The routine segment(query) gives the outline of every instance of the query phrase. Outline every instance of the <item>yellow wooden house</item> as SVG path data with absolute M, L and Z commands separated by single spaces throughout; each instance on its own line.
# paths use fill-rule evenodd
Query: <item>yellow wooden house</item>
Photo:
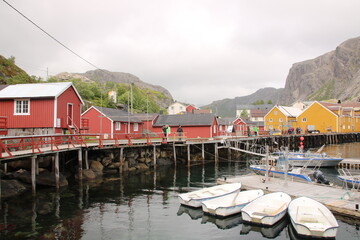
M 300 114 L 297 118 L 297 125 L 305 132 L 308 130 L 318 130 L 322 133 L 335 132 L 360 132 L 360 103 L 347 103 L 341 104 L 315 101 Z
M 265 131 L 269 131 L 270 133 L 274 133 L 278 132 L 283 133 L 287 132 L 289 128 L 294 128 L 294 130 L 297 126 L 297 116 L 302 113 L 302 110 L 298 108 L 294 107 L 290 107 L 275 105 L 264 117 L 264 127 Z

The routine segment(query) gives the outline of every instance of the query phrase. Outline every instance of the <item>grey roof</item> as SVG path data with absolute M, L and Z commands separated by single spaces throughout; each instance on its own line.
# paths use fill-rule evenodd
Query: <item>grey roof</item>
M 141 114 L 134 114 L 134 116 L 143 121 L 151 121 L 155 119 L 159 114 L 155 113 L 147 113 L 149 114 L 143 113 L 139 113 Z
M 263 104 L 259 105 L 236 105 L 236 109 L 239 110 L 243 110 L 260 109 L 269 109 L 269 110 L 274 107 L 274 104 Z
M 153 126 L 157 127 L 165 125 L 174 126 L 180 126 L 178 125 L 185 126 L 211 126 L 214 120 L 215 116 L 212 114 L 181 114 L 179 115 L 159 115 L 159 116 L 153 125 Z
M 238 118 L 234 117 L 224 117 L 222 118 L 218 118 L 218 121 L 219 125 L 228 125 L 233 124 L 236 119 Z
M 111 108 L 106 108 L 104 107 L 92 106 L 100 112 L 102 112 L 105 116 L 109 118 L 113 121 L 123 122 L 127 122 L 129 121 L 133 123 L 142 123 L 142 121 L 138 118 L 133 115 L 128 113 L 128 112 L 122 110 Z

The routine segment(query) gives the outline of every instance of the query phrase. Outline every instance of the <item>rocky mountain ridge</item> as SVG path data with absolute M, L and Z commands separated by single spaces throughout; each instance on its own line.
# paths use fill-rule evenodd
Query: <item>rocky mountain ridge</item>
M 111 82 L 127 84 L 135 84 L 139 88 L 143 89 L 147 89 L 153 91 L 162 93 L 166 97 L 160 99 L 155 102 L 163 108 L 167 108 L 173 101 L 173 97 L 168 90 L 161 86 L 155 85 L 150 84 L 143 81 L 135 75 L 129 73 L 117 72 L 112 72 L 107 70 L 101 69 L 88 71 L 84 73 L 66 73 L 68 72 L 58 74 L 54 77 L 60 80 L 69 80 L 73 78 L 77 78 L 82 80 L 84 82 Z

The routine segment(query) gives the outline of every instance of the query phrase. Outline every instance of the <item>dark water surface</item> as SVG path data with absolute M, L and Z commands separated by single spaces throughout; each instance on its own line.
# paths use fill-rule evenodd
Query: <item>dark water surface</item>
M 178 203 L 177 194 L 214 185 L 216 178 L 226 175 L 240 175 L 249 173 L 247 162 L 243 161 L 219 162 L 218 166 L 213 162 L 191 166 L 190 171 L 183 165 L 179 165 L 176 170 L 171 167 L 158 169 L 154 171 L 135 175 L 130 175 L 120 178 L 118 174 L 107 174 L 102 179 L 92 183 L 74 184 L 57 192 L 53 188 L 39 189 L 36 198 L 31 198 L 31 193 L 27 193 L 15 198 L 8 199 L 1 202 L 0 217 L 0 239 L 135 239 L 254 239 L 299 239 L 292 235 L 292 230 L 289 224 L 289 220 L 285 219 L 272 228 L 265 228 L 243 224 L 239 215 L 221 219 L 203 215 L 201 210 L 183 207 Z M 360 239 L 359 221 L 349 220 L 337 217 L 340 226 L 336 239 L 343 239 L 347 240 Z M 343 157 L 360 158 L 360 143 L 326 146 L 325 151 L 329 154 L 343 153 Z M 336 169 L 323 169 L 327 176 L 334 181 L 336 177 Z

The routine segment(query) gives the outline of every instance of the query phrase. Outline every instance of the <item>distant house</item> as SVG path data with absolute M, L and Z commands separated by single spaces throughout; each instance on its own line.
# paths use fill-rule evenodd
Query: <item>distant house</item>
M 210 138 L 215 137 L 219 135 L 218 128 L 218 121 L 214 114 L 181 114 L 179 115 L 159 115 L 153 125 L 154 129 L 159 129 L 157 132 L 161 131 L 161 128 L 165 125 L 169 125 L 171 129 L 171 133 L 170 137 L 176 135 L 176 131 L 179 126 L 181 126 L 183 130 L 184 134 L 187 138 Z
M 246 134 L 247 129 L 247 125 L 245 121 L 243 119 L 234 117 L 226 117 L 224 118 L 220 118 L 218 119 L 219 125 L 219 134 L 221 135 L 241 136 Z
M 316 130 L 323 132 L 360 132 L 360 102 L 336 103 L 321 102 L 315 101 L 301 113 L 298 117 L 298 125 L 303 131 Z
M 296 128 L 297 126 L 297 117 L 302 113 L 301 109 L 295 107 L 291 107 L 276 105 L 265 115 L 264 119 L 264 123 L 265 131 L 271 131 L 269 132 L 276 131 L 285 132 L 289 130 L 289 128 Z
M 192 105 L 188 105 L 186 108 L 186 112 L 191 113 L 192 113 L 197 110 L 200 110 L 198 108 Z
M 183 112 L 186 112 L 186 105 L 183 104 L 178 102 L 175 102 L 171 104 L 168 108 L 168 114 L 171 115 L 175 114 L 179 114 Z
M 6 86 L 0 90 L 0 116 L 7 118 L 7 123 L 8 135 L 12 135 L 16 136 L 23 135 L 38 135 L 64 133 L 69 130 L 79 132 L 81 125 L 81 108 L 84 103 L 77 91 L 71 82 L 60 82 L 56 83 L 19 84 Z
M 88 119 L 89 130 L 87 132 L 91 134 L 100 134 L 105 136 L 105 138 L 109 138 L 125 139 L 128 135 L 134 138 L 142 136 L 143 126 L 144 125 L 141 120 L 125 111 L 111 108 L 93 106 L 88 109 L 82 114 L 82 118 Z
M 237 105 L 236 108 L 236 115 L 237 117 L 246 118 L 250 120 L 255 122 L 257 121 L 261 122 L 265 120 L 263 119 L 267 112 L 275 106 L 272 104 L 263 104 L 261 105 Z

